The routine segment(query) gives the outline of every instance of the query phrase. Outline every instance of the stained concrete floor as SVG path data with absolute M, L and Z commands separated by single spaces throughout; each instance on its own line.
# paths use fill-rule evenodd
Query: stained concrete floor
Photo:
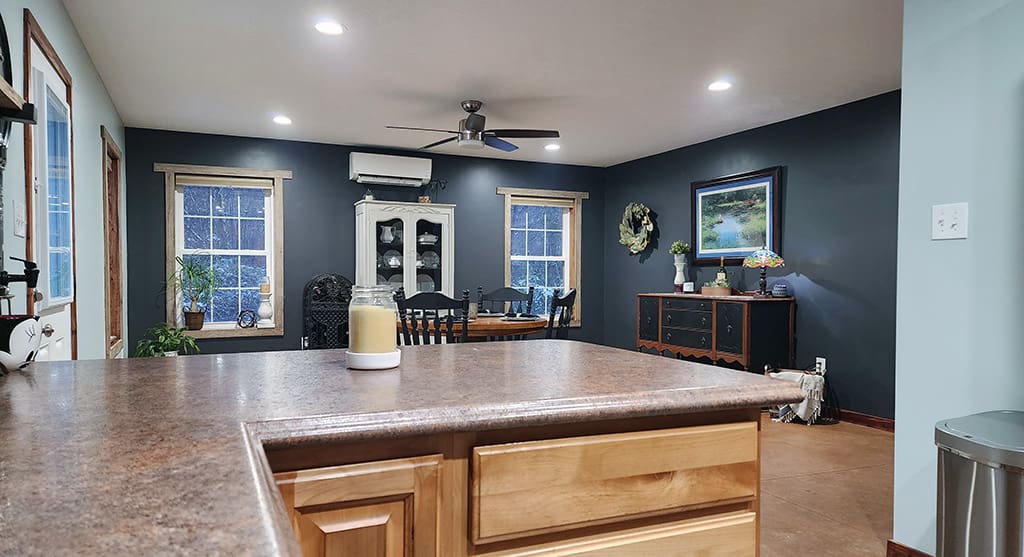
M 813 426 L 774 423 L 765 414 L 762 420 L 761 557 L 831 556 L 854 557 L 880 557 L 885 555 L 886 540 L 892 537 L 893 459 L 893 433 L 846 423 Z

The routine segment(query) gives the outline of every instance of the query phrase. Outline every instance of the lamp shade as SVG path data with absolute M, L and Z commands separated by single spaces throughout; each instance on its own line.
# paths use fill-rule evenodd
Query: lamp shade
M 775 268 L 784 266 L 784 259 L 773 251 L 763 247 L 749 255 L 743 260 L 743 266 L 750 268 Z

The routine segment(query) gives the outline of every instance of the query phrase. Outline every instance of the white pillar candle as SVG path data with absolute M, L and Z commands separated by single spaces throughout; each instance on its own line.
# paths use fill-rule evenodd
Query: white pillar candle
M 367 305 L 351 307 L 349 323 L 350 337 L 350 351 L 356 353 L 391 353 L 397 350 L 396 344 L 397 326 L 397 314 L 393 308 Z

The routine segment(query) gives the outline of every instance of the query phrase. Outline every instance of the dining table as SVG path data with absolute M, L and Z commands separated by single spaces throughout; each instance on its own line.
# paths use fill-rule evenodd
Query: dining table
M 513 337 L 530 335 L 543 332 L 547 325 L 547 319 L 541 316 L 530 318 L 512 318 L 506 317 L 502 314 L 492 315 L 481 314 L 476 317 L 469 319 L 467 336 L 472 341 L 481 341 L 493 337 Z M 461 321 L 456 320 L 453 325 L 453 332 L 457 335 L 461 333 L 462 326 Z M 396 323 L 398 333 L 402 332 L 402 324 L 400 320 Z M 433 331 L 434 325 L 431 317 L 428 321 L 428 325 Z

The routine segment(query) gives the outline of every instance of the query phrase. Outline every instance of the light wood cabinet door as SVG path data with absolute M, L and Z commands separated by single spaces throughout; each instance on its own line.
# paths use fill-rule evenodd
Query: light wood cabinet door
M 758 487 L 758 427 L 756 422 L 736 423 L 492 445 L 475 447 L 472 456 L 472 540 L 478 544 L 568 529 L 582 526 L 711 506 L 754 502 Z
M 440 484 L 442 456 L 437 455 L 426 456 L 274 474 L 304 557 L 432 557 L 438 555 L 438 536 L 441 490 Z

